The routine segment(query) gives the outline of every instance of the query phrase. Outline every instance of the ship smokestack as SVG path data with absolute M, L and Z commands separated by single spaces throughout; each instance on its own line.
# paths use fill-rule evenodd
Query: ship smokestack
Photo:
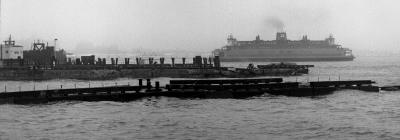
M 269 17 L 268 19 L 267 17 L 266 23 L 267 25 L 272 27 L 276 29 L 277 32 L 284 32 L 284 26 L 285 28 L 284 22 L 280 19 L 276 17 Z

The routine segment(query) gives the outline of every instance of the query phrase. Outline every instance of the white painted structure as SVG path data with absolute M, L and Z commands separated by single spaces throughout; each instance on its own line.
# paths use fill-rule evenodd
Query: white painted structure
M 1 44 L 0 47 L 0 60 L 4 60 L 17 59 L 23 59 L 23 46 L 15 45 L 15 41 L 12 40 L 10 35 L 9 40 L 4 41 L 4 44 Z

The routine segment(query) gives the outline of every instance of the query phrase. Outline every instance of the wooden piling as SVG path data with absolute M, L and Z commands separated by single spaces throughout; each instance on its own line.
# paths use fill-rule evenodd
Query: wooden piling
M 153 64 L 153 58 L 149 57 L 149 64 Z
M 173 57 L 171 58 L 172 62 L 172 67 L 175 67 L 175 58 Z
M 162 57 L 161 56 L 160 61 L 161 66 L 164 65 L 164 57 Z
M 161 82 L 157 81 L 155 83 L 155 89 L 156 91 L 160 91 L 160 83 Z
M 143 79 L 138 79 L 139 83 L 139 85 L 138 83 L 139 87 L 142 87 L 143 85 Z
M 102 66 L 103 64 L 105 67 L 106 63 L 106 58 L 103 58 L 102 62 Z
M 146 85 L 148 90 L 151 90 L 151 80 L 150 79 L 146 79 L 147 83 Z
M 136 64 L 139 65 L 140 63 L 139 58 L 136 57 Z

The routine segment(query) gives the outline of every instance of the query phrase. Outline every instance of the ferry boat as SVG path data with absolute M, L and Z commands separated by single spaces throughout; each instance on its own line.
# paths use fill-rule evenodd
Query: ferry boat
M 301 40 L 291 40 L 287 39 L 286 32 L 278 32 L 276 35 L 276 40 L 261 40 L 259 35 L 252 41 L 239 41 L 230 34 L 227 39 L 227 43 L 223 48 L 217 49 L 212 52 L 214 56 L 219 56 L 221 61 L 226 62 L 237 62 L 235 61 L 244 62 L 288 62 L 311 61 L 351 61 L 355 58 L 352 52 L 349 48 L 343 48 L 342 46 L 335 43 L 335 38 L 331 35 L 324 40 L 309 40 L 307 36 L 303 36 Z

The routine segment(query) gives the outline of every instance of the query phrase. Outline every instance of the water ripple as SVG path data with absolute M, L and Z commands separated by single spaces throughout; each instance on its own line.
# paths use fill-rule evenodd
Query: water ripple
M 350 90 L 342 90 L 329 95 L 312 98 L 299 98 L 280 96 L 273 96 L 266 94 L 262 96 L 239 100 L 231 99 L 207 99 L 209 100 L 167 98 L 163 97 L 155 98 L 146 98 L 136 101 L 122 103 L 118 102 L 56 102 L 39 105 L 0 105 L 0 139 L 400 139 L 400 92 L 396 91 L 375 93 Z M 377 81 L 381 85 L 394 85 L 400 83 L 400 67 L 394 65 L 397 59 L 383 61 L 379 59 L 368 58 L 364 59 L 357 59 L 352 62 L 324 63 L 314 63 L 320 72 L 316 73 L 317 69 L 311 69 L 310 75 L 301 77 L 285 77 L 285 80 L 296 80 L 303 81 L 307 79 L 328 79 L 340 74 L 343 79 L 369 79 Z M 32 82 L 23 82 L 7 81 L 8 86 L 22 84 L 29 88 Z M 35 83 L 45 85 L 53 83 L 60 85 L 60 81 L 43 81 Z M 64 80 L 63 83 L 71 84 L 85 81 Z M 133 79 L 120 79 L 116 81 L 125 83 L 132 82 Z M 105 82 L 116 82 L 114 81 L 90 81 L 94 84 Z M 158 78 L 162 83 L 166 83 L 169 78 Z

